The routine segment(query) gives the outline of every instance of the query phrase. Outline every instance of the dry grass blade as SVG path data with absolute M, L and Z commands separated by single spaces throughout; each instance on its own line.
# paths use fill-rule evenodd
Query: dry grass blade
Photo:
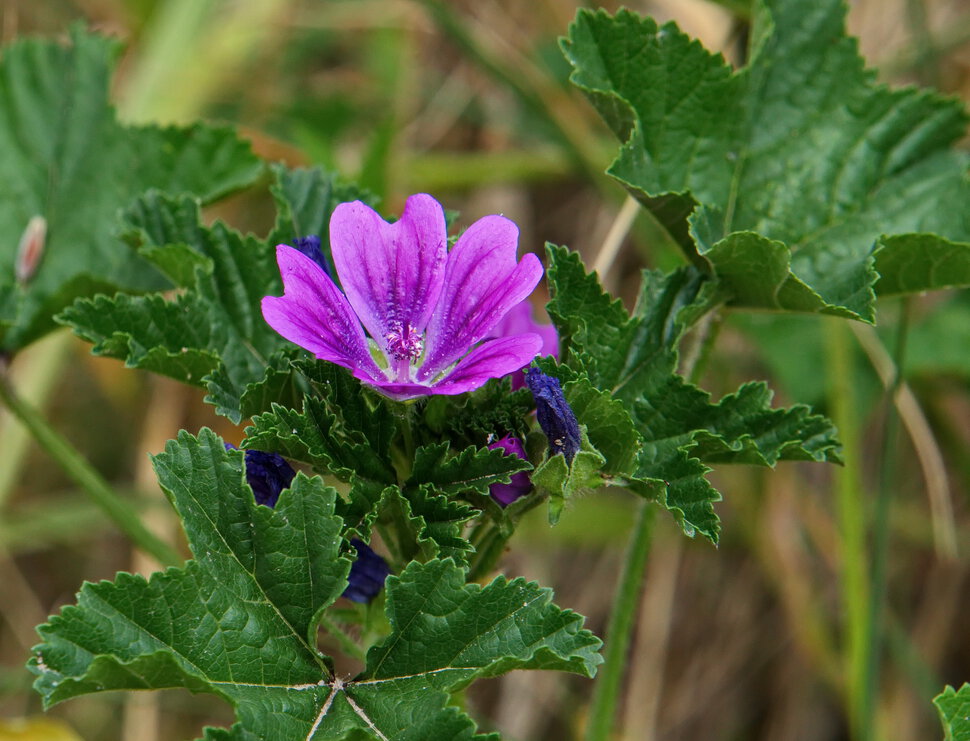
M 935 549 L 939 557 L 948 560 L 955 560 L 957 555 L 956 532 L 949 484 L 942 455 L 931 428 L 910 386 L 904 381 L 899 384 L 893 401 L 911 440 L 922 470 L 927 489 L 933 527 Z M 898 371 L 873 327 L 852 324 L 852 330 L 883 384 L 888 390 L 894 382 Z

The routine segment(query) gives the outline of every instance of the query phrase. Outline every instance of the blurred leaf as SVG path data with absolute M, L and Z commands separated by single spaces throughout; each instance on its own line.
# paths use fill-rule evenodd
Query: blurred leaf
M 965 683 L 957 692 L 952 686 L 947 686 L 942 693 L 935 698 L 934 702 L 939 712 L 944 729 L 946 741 L 970 741 L 970 684 Z
M 905 234 L 882 239 L 883 248 L 876 253 L 876 268 L 880 276 L 876 287 L 880 296 L 899 294 L 918 293 L 934 289 L 958 287 L 970 284 L 970 262 L 966 258 L 970 245 L 963 243 L 955 243 L 943 238 L 924 234 Z
M 875 84 L 844 29 L 845 5 L 839 0 L 824 0 L 808 8 L 799 0 L 771 0 L 757 7 L 749 65 L 736 72 L 671 23 L 661 26 L 624 9 L 612 17 L 603 11 L 580 10 L 562 47 L 574 70 L 571 80 L 586 94 L 624 145 L 608 171 L 662 221 L 692 259 L 708 264 L 736 306 L 833 313 L 873 322 L 875 290 L 893 292 L 967 285 L 970 275 L 970 233 L 968 156 L 951 147 L 964 133 L 967 118 L 959 102 L 914 89 L 892 90 Z
M 83 586 L 76 606 L 69 606 L 39 629 L 43 640 L 29 665 L 46 706 L 86 693 L 120 689 L 184 688 L 218 695 L 234 705 L 239 723 L 228 731 L 207 729 L 207 739 L 346 737 L 354 728 L 395 739 L 496 739 L 475 734 L 472 719 L 448 703 L 448 695 L 475 680 L 522 668 L 554 669 L 592 676 L 600 662 L 600 641 L 582 627 L 582 617 L 550 604 L 551 592 L 523 580 L 500 577 L 487 586 L 465 585 L 465 572 L 449 560 L 410 564 L 399 576 L 387 579 L 386 610 L 392 633 L 368 651 L 364 672 L 352 681 L 333 676 L 329 659 L 315 649 L 318 618 L 345 588 L 350 562 L 340 556 L 341 522 L 333 513 L 336 491 L 300 474 L 273 509 L 257 505 L 244 481 L 241 451 L 228 451 L 210 430 L 196 438 L 184 432 L 154 459 L 160 482 L 181 516 L 195 560 L 149 578 L 120 573 L 115 581 Z
M 152 187 L 176 193 L 191 192 L 208 202 L 253 182 L 263 169 L 247 145 L 229 129 L 196 125 L 189 128 L 125 127 L 119 124 L 106 98 L 118 47 L 117 43 L 74 27 L 69 45 L 35 39 L 19 40 L 4 48 L 0 73 L 0 230 L 7 236 L 0 244 L 0 350 L 16 351 L 53 328 L 52 316 L 78 297 L 120 289 L 143 290 L 159 287 L 165 282 L 152 267 L 115 238 L 117 212 L 139 194 Z M 32 216 L 46 218 L 47 236 L 35 270 L 26 280 L 16 281 L 14 267 L 19 238 Z

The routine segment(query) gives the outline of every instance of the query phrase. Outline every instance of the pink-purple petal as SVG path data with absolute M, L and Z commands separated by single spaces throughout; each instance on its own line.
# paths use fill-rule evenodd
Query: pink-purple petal
M 370 354 L 365 335 L 349 303 L 333 282 L 315 262 L 298 251 L 286 245 L 278 245 L 277 259 L 284 286 L 284 297 L 267 296 L 262 299 L 262 313 L 268 324 L 282 336 L 309 351 L 319 358 L 342 366 L 365 375 L 371 383 L 384 377 Z
M 427 325 L 442 288 L 447 252 L 447 235 L 443 209 L 435 199 L 425 193 L 408 197 L 401 219 L 389 225 L 372 209 L 359 201 L 341 204 L 335 209 L 330 222 L 331 249 L 336 270 L 348 300 L 368 332 L 388 358 L 403 353 L 414 358 L 420 354 L 420 336 Z
M 522 301 L 532 292 L 542 275 L 542 267 L 536 255 L 528 254 L 516 264 L 518 230 L 514 223 L 501 216 L 493 215 L 477 220 L 460 238 L 448 256 L 443 287 L 437 307 L 428 326 L 426 337 L 426 355 L 418 374 L 418 381 L 426 382 L 463 356 L 470 347 L 487 336 L 511 308 Z
M 455 367 L 442 379 L 434 384 L 434 393 L 447 394 L 456 394 L 477 389 L 493 378 L 500 378 L 522 368 L 531 362 L 541 350 L 542 338 L 532 333 L 501 338 L 484 342 L 459 361 Z

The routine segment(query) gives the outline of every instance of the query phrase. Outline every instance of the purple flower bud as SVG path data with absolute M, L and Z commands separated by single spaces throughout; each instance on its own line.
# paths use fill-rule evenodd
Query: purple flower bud
M 331 279 L 334 279 L 335 273 L 332 265 L 329 259 L 323 252 L 321 246 L 321 238 L 316 235 L 307 235 L 309 236 L 295 238 L 293 245 L 298 251 L 311 259 L 324 270 Z
M 245 457 L 246 479 L 253 492 L 257 503 L 270 507 L 275 507 L 281 492 L 289 486 L 295 476 L 295 471 L 283 457 L 274 453 L 268 453 L 256 450 L 245 450 Z
M 348 586 L 341 595 L 352 601 L 360 603 L 367 603 L 374 599 L 383 587 L 386 578 L 390 572 L 390 568 L 384 559 L 359 539 L 354 538 L 350 541 L 357 553 L 357 557 L 352 566 L 348 576 Z
M 23 285 L 30 281 L 36 272 L 44 252 L 47 229 L 47 221 L 43 216 L 35 215 L 29 221 L 21 237 L 18 247 L 15 260 L 15 278 L 18 283 Z
M 529 369 L 526 375 L 526 382 L 532 393 L 536 404 L 537 421 L 550 442 L 550 455 L 562 453 L 569 464 L 581 447 L 581 435 L 578 422 L 563 393 L 558 379 L 545 374 L 535 367 Z
M 528 472 L 520 471 L 511 475 L 510 482 L 506 484 L 494 484 L 489 487 L 489 493 L 502 507 L 506 507 L 519 498 L 529 493 L 533 489 Z M 500 448 L 508 455 L 516 456 L 524 460 L 527 458 L 521 442 L 518 438 L 506 436 L 486 446 L 490 449 Z

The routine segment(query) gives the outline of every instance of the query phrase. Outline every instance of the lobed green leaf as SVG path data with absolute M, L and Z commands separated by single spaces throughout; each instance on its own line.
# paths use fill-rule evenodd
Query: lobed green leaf
M 845 6 L 841 0 L 823 0 L 808 8 L 798 0 L 769 0 L 757 6 L 748 64 L 736 71 L 670 23 L 663 26 L 624 9 L 612 16 L 603 11 L 580 10 L 561 46 L 573 69 L 571 81 L 586 94 L 623 145 L 608 172 L 662 221 L 695 264 L 706 265 L 735 306 L 806 312 L 823 312 L 873 322 L 875 294 L 967 285 L 970 278 L 970 182 L 967 177 L 968 155 L 952 147 L 965 133 L 967 116 L 959 102 L 914 89 L 892 90 L 874 83 L 844 25 Z
M 108 100 L 108 89 L 119 47 L 116 42 L 74 27 L 69 44 L 26 38 L 5 46 L 0 69 L 0 230 L 7 235 L 0 246 L 0 351 L 14 352 L 54 328 L 52 317 L 76 298 L 123 289 L 140 291 L 162 287 L 165 281 L 147 261 L 127 248 L 115 235 L 117 212 L 142 192 L 154 188 L 174 193 L 192 192 L 206 203 L 253 182 L 263 172 L 261 163 L 231 129 L 197 125 L 187 128 L 132 127 L 120 125 Z M 39 259 L 23 280 L 16 280 L 15 265 L 19 237 L 35 215 L 46 219 L 47 233 Z

